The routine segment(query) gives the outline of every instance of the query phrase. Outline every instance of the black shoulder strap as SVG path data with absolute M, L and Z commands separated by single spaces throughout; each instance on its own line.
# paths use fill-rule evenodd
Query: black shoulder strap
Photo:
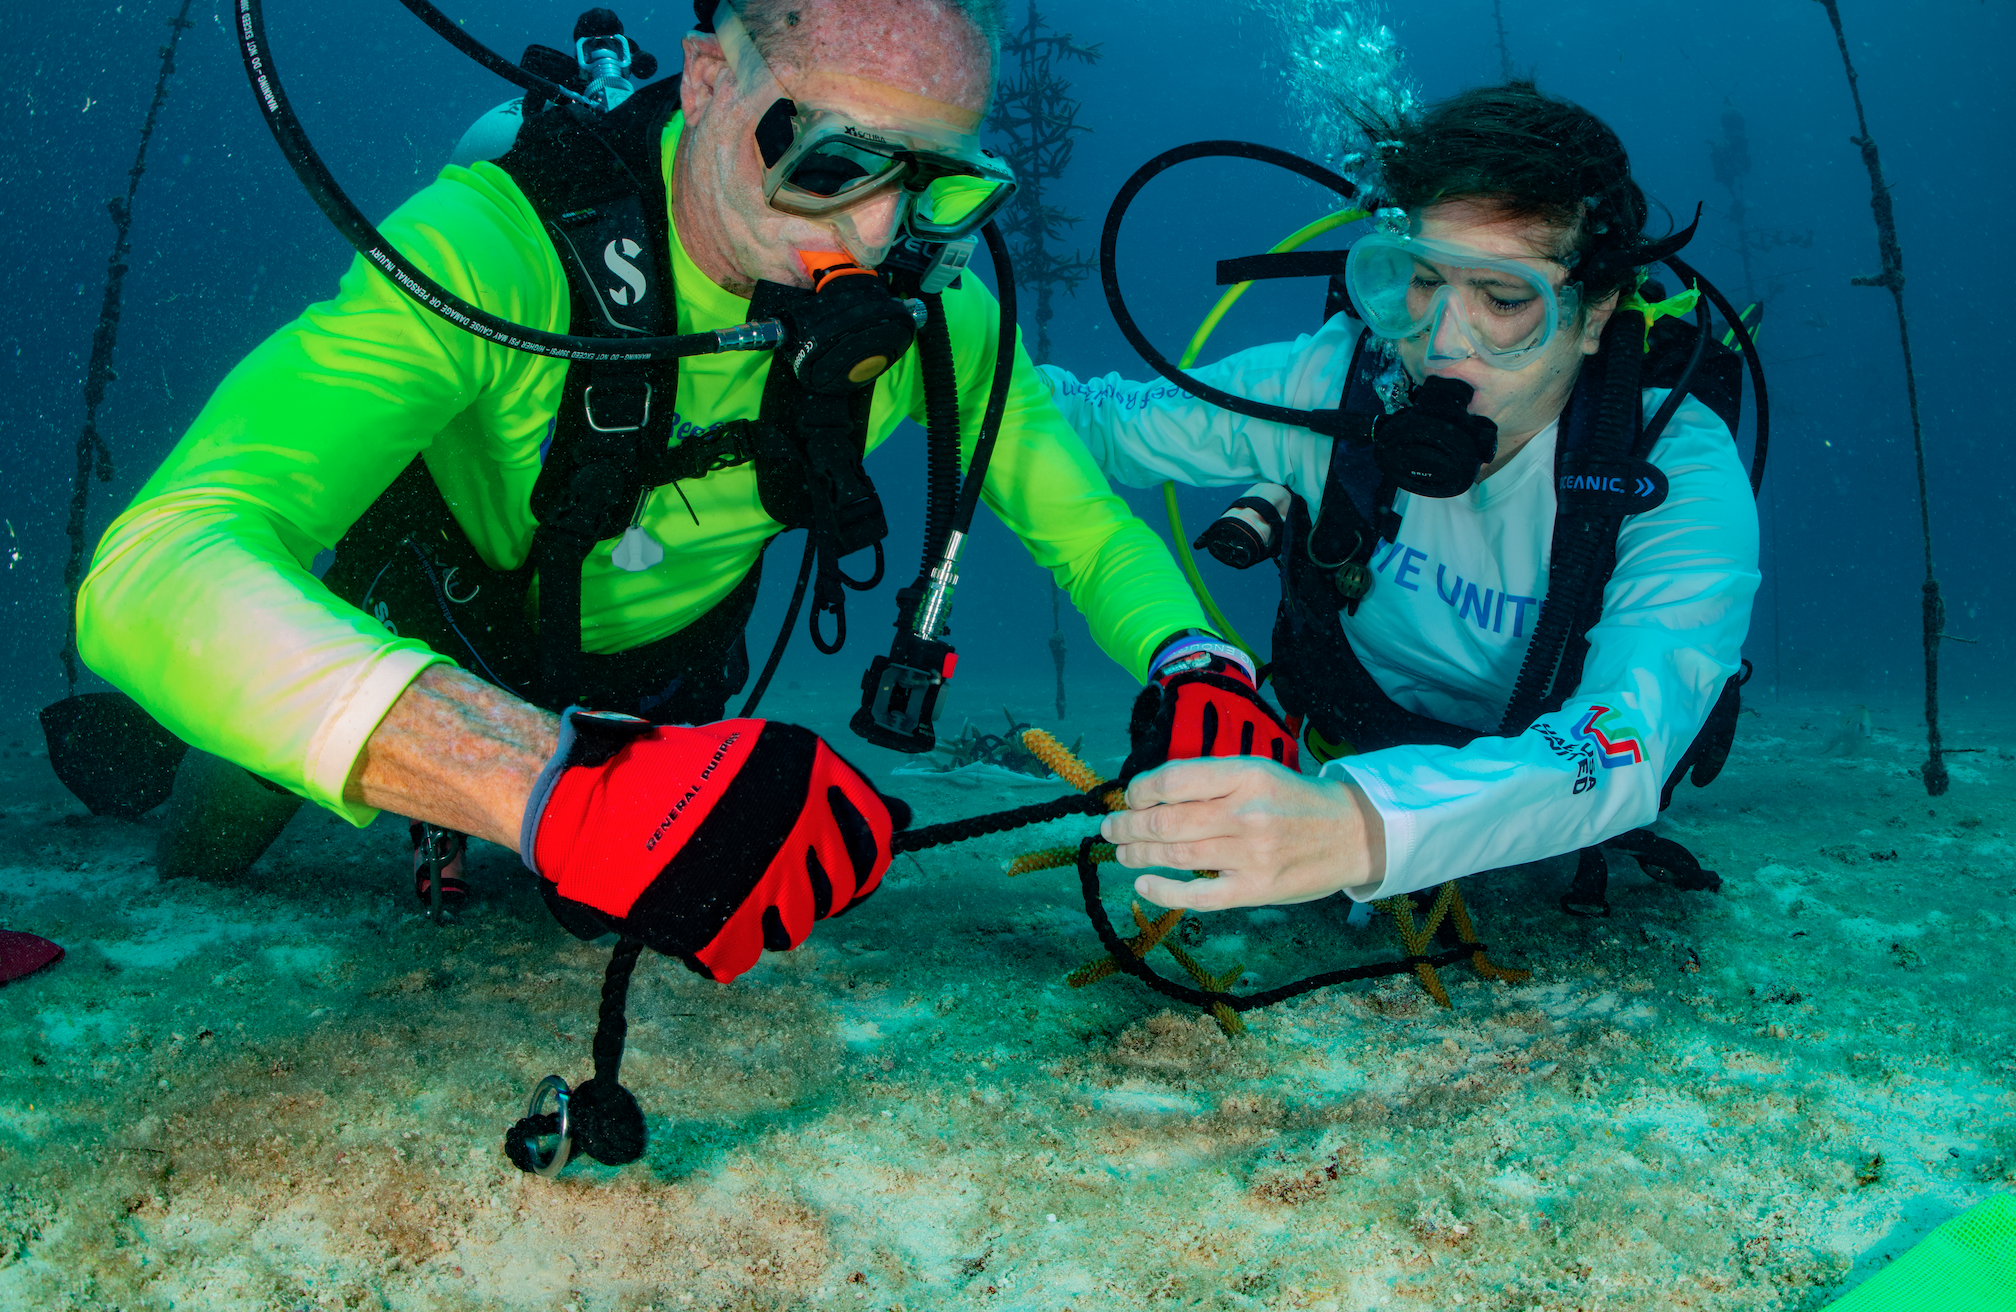
M 1665 475 L 1632 455 L 1641 429 L 1645 328 L 1641 316 L 1618 313 L 1606 325 L 1599 352 L 1587 360 L 1559 424 L 1555 464 L 1557 504 L 1549 562 L 1549 585 L 1499 731 L 1504 737 L 1522 734 L 1538 716 L 1558 706 L 1579 679 L 1586 632 L 1600 612 L 1602 586 L 1613 560 L 1621 516 L 1658 505 L 1665 498 Z
M 510 173 L 547 228 L 574 298 L 573 331 L 581 335 L 647 335 L 675 322 L 677 308 L 668 270 L 659 270 L 671 231 L 658 152 L 663 129 L 679 108 L 679 78 L 675 76 L 638 91 L 616 110 L 599 116 L 576 105 L 557 106 L 526 119 L 513 149 L 495 162 Z
M 512 175 L 544 223 L 570 290 L 570 331 L 583 335 L 636 336 L 676 333 L 677 295 L 669 262 L 670 225 L 659 149 L 665 127 L 679 108 L 680 79 L 674 76 L 638 91 L 617 109 L 601 116 L 575 105 L 556 105 L 527 119 L 514 149 L 496 162 Z M 641 495 L 652 486 L 674 422 L 678 377 L 677 361 L 669 359 L 644 363 L 578 362 L 570 366 L 548 448 L 532 496 L 532 511 L 539 524 L 533 550 L 540 581 L 541 699 L 551 705 L 573 700 L 580 680 L 580 568 L 598 542 L 621 533 Z
M 1370 444 L 1351 442 L 1335 438 L 1316 522 L 1298 543 L 1310 561 L 1335 576 L 1340 600 L 1353 614 L 1369 586 L 1370 574 L 1365 568 L 1378 541 L 1397 539 L 1401 518 L 1392 509 L 1397 488 L 1377 469 Z M 1390 353 L 1370 347 L 1371 333 L 1361 333 L 1352 355 L 1338 409 L 1356 419 L 1362 418 L 1364 431 L 1370 432 L 1373 420 L 1387 412 L 1380 386 L 1393 369 Z
M 1549 588 L 1550 603 L 1557 587 L 1572 588 L 1580 594 L 1563 600 L 1576 614 L 1549 692 L 1541 708 L 1560 705 L 1579 683 L 1588 648 L 1587 631 L 1600 619 L 1602 595 L 1615 568 L 1618 536 L 1624 516 L 1648 511 L 1663 503 L 1669 490 L 1666 474 L 1649 459 L 1659 433 L 1650 430 L 1643 419 L 1643 388 L 1685 386 L 1687 393 L 1708 405 L 1734 434 L 1740 417 L 1742 359 L 1709 334 L 1691 375 L 1686 370 L 1707 319 L 1693 325 L 1667 318 L 1657 321 L 1647 337 L 1634 330 L 1629 335 L 1646 344 L 1638 350 L 1638 401 L 1628 414 L 1611 414 L 1597 398 L 1604 394 L 1603 375 L 1619 358 L 1606 333 L 1605 349 L 1589 361 L 1562 421 L 1557 453 L 1556 567 Z M 1572 539 L 1576 523 L 1594 533 L 1592 562 L 1579 583 L 1559 569 L 1565 524 Z
M 1704 303 L 1699 324 L 1691 326 L 1666 317 L 1654 325 L 1642 354 L 1640 401 L 1633 420 L 1627 458 L 1612 469 L 1613 476 L 1639 483 L 1630 490 L 1568 486 L 1601 471 L 1623 430 L 1597 434 L 1591 406 L 1582 406 L 1577 423 L 1564 416 L 1563 446 L 1584 454 L 1579 462 L 1564 458 L 1557 467 L 1559 486 L 1556 527 L 1557 561 L 1564 517 L 1572 513 L 1595 517 L 1582 522 L 1600 524 L 1593 563 L 1579 584 L 1573 606 L 1576 617 L 1545 705 L 1558 708 L 1579 685 L 1590 646 L 1588 632 L 1601 617 L 1603 595 L 1614 571 L 1623 516 L 1655 508 L 1667 496 L 1666 476 L 1648 458 L 1659 436 L 1643 420 L 1642 388 L 1682 386 L 1720 417 L 1733 437 L 1740 419 L 1742 360 L 1710 334 L 1690 375 L 1687 365 L 1708 322 Z M 1749 678 L 1748 662 L 1726 684 L 1704 727 L 1671 770 L 1661 791 L 1661 810 L 1670 803 L 1674 787 L 1691 768 L 1697 786 L 1706 786 L 1719 772 L 1733 739 L 1742 683 Z

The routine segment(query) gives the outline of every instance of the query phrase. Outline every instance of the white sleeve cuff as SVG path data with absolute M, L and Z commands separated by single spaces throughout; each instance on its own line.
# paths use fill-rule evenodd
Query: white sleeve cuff
M 424 670 L 436 664 L 454 663 L 435 652 L 393 645 L 362 665 L 338 695 L 310 739 L 303 764 L 303 779 L 310 798 L 360 827 L 371 824 L 378 810 L 347 800 L 344 795 L 350 777 L 366 743 L 396 701 Z
M 1415 813 L 1401 806 L 1386 782 L 1375 772 L 1352 768 L 1352 758 L 1344 757 L 1327 762 L 1319 772 L 1322 777 L 1348 778 L 1362 788 L 1379 816 L 1384 830 L 1385 852 L 1384 877 L 1376 883 L 1347 887 L 1344 891 L 1357 902 L 1371 902 L 1411 891 L 1418 885 L 1408 878 L 1409 868 L 1420 845 Z

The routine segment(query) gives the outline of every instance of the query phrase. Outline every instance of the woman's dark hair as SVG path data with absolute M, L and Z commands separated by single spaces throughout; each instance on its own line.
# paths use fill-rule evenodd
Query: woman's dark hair
M 1633 284 L 1640 253 L 1652 245 L 1643 232 L 1648 213 L 1646 197 L 1631 176 L 1629 159 L 1621 140 L 1608 125 L 1580 105 L 1540 92 L 1532 81 L 1514 80 L 1502 85 L 1474 88 L 1400 118 L 1353 114 L 1370 140 L 1380 170 L 1380 202 L 1414 212 L 1435 203 L 1461 199 L 1475 202 L 1509 218 L 1538 220 L 1570 237 L 1562 256 L 1571 261 L 1571 280 L 1582 283 L 1585 305 Z

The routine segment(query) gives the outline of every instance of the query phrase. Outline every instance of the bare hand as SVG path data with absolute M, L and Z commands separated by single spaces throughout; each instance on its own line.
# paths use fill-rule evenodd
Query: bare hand
M 1116 846 L 1119 864 L 1132 868 L 1153 867 L 1218 871 L 1219 878 L 1182 881 L 1148 874 L 1135 880 L 1136 893 L 1160 906 L 1205 911 L 1316 900 L 1348 887 L 1375 884 L 1385 875 L 1383 822 L 1358 785 L 1351 781 L 1299 776 L 1272 762 L 1250 758 L 1211 758 L 1173 762 L 1134 778 L 1126 794 L 1130 810 L 1104 819 L 1101 835 Z

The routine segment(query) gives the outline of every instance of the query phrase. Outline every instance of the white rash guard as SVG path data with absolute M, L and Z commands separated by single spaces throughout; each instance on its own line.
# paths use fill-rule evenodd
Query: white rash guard
M 1662 783 L 1700 730 L 1739 658 L 1759 580 L 1757 517 L 1747 478 L 1725 424 L 1692 397 L 1681 405 L 1650 455 L 1671 481 L 1669 495 L 1656 510 L 1626 518 L 1580 684 L 1564 706 L 1516 738 L 1482 737 L 1466 747 L 1400 746 L 1331 761 L 1322 773 L 1357 780 L 1383 818 L 1388 856 L 1383 880 L 1349 890 L 1359 901 L 1389 897 L 1465 875 L 1577 850 L 1655 820 Z M 1398 493 L 1395 507 L 1405 518 L 1397 543 L 1381 541 L 1372 558 L 1374 588 L 1343 627 L 1352 648 L 1381 688 L 1403 709 L 1490 734 L 1502 720 L 1546 590 L 1556 500 L 1552 477 L 1558 428 L 1550 424 L 1494 476 L 1459 497 L 1443 500 Z M 1233 415 L 1163 382 L 1135 383 L 1114 375 L 1086 382 L 1046 365 L 1058 404 L 1110 479 L 1139 488 L 1170 480 L 1200 486 L 1279 482 L 1319 509 L 1333 442 L 1304 429 Z M 1340 314 L 1313 336 L 1248 350 L 1195 372 L 1200 379 L 1241 397 L 1299 409 L 1335 407 L 1342 391 L 1359 326 Z M 1648 417 L 1668 393 L 1652 388 L 1643 394 Z

